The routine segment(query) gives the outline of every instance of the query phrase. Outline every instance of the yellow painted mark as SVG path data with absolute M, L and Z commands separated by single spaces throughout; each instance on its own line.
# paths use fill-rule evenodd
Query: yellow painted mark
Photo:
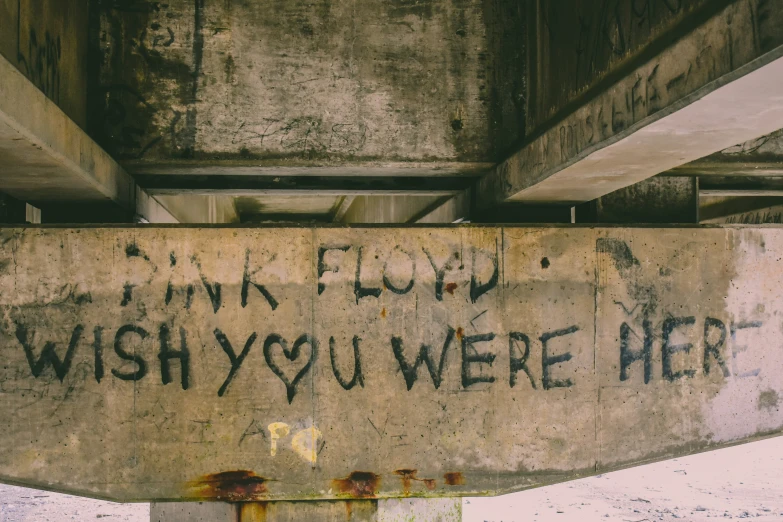
M 315 427 L 310 427 L 296 433 L 293 437 L 291 445 L 293 450 L 299 455 L 310 463 L 315 464 L 317 459 L 317 452 L 318 440 L 322 437 L 322 433 Z
M 268 429 L 270 433 L 271 447 L 271 456 L 275 456 L 277 452 L 277 443 L 280 438 L 288 435 L 290 431 L 289 425 L 285 423 L 279 422 L 276 422 L 269 424 Z

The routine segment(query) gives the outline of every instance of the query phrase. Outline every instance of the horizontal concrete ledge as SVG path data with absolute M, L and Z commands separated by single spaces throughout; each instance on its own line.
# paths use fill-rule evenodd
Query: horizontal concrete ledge
M 783 195 L 783 177 L 734 176 L 711 176 L 700 179 L 699 193 L 700 197 L 771 197 Z
M 698 160 L 676 168 L 660 175 L 670 176 L 681 176 L 685 175 L 692 176 L 697 176 L 703 179 L 715 176 L 723 177 L 728 176 L 744 176 L 748 177 L 753 176 L 761 177 L 770 176 L 783 176 L 783 158 L 777 158 L 776 160 L 751 162 L 747 161 L 734 161 L 728 160 L 702 161 Z
M 149 194 L 156 195 L 162 194 L 177 195 L 189 194 L 212 195 L 276 195 L 280 196 L 301 195 L 336 196 L 379 195 L 452 195 L 468 188 L 474 183 L 474 178 L 461 176 L 416 177 L 388 176 L 292 176 L 208 175 L 180 175 L 174 176 L 136 175 L 136 180 Z
M 783 196 L 783 189 L 707 189 L 703 190 L 700 190 L 700 197 L 778 197 Z
M 182 175 L 236 176 L 287 177 L 310 176 L 327 177 L 331 176 L 382 177 L 422 177 L 463 176 L 472 177 L 484 174 L 494 168 L 495 163 L 439 162 L 367 162 L 325 163 L 309 162 L 305 160 L 281 158 L 278 159 L 237 161 L 231 160 L 222 161 L 209 159 L 168 163 L 137 161 L 124 161 L 123 165 L 134 175 L 176 176 Z
M 478 186 L 478 205 L 489 206 L 505 200 L 578 203 L 588 201 L 736 144 L 777 130 L 783 120 L 783 99 L 779 87 L 783 78 L 783 35 L 775 22 L 780 6 L 770 4 L 767 10 L 759 10 L 758 1 L 735 2 L 665 50 L 658 57 L 643 65 L 515 154 L 482 179 Z
M 194 500 L 253 501 L 494 495 L 783 433 L 783 345 L 781 341 L 783 227 L 626 228 L 622 227 L 150 227 L 10 228 L 0 228 L 0 337 L 5 359 L 0 368 L 0 477 L 14 482 L 123 500 Z
M 0 167 L 0 190 L 20 200 L 38 203 L 77 204 L 92 205 L 110 201 L 128 211 L 129 220 L 135 218 L 146 222 L 169 223 L 179 221 L 160 202 L 139 189 L 132 178 L 72 120 L 2 56 L 0 56 Z
M 0 165 L 0 190 L 24 201 L 77 200 L 110 200 L 132 211 L 135 207 L 135 186 L 133 181 L 110 156 L 92 140 L 61 110 L 4 58 L 0 56 Z

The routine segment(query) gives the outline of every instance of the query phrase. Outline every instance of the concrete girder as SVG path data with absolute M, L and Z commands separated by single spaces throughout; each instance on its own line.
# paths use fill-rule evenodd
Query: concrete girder
M 783 359 L 777 315 L 783 308 L 779 260 L 783 255 L 783 230 L 772 228 L 409 227 L 405 228 L 175 228 L 5 228 L 0 231 L 0 343 L 4 359 L 0 371 L 0 478 L 9 482 L 119 500 L 286 500 L 491 495 L 543 485 L 778 434 L 783 430 Z
M 779 21 L 783 15 L 781 5 L 755 0 L 736 0 L 677 40 L 652 59 L 626 74 L 597 96 L 539 134 L 478 183 L 478 206 L 485 207 L 509 200 L 517 201 L 574 203 L 588 201 L 733 145 L 777 130 L 783 117 L 783 101 L 778 90 L 783 73 L 783 34 Z
M 210 223 L 236 221 L 236 215 L 232 205 L 211 196 L 193 197 L 167 196 L 153 197 L 137 186 L 134 180 L 72 120 L 51 100 L 2 56 L 0 56 L 0 164 L 0 190 L 22 201 L 28 201 L 38 204 L 54 204 L 74 207 L 111 203 L 128 212 L 128 222 L 134 215 L 145 221 L 155 223 L 200 222 Z M 94 221 L 102 221 L 101 215 L 92 215 Z

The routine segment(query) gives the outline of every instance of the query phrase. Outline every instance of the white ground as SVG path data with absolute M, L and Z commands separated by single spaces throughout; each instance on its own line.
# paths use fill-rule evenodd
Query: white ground
M 677 520 L 692 522 L 711 522 L 716 519 L 727 520 L 749 518 L 759 522 L 774 521 L 783 522 L 783 437 L 714 452 L 702 454 L 496 498 L 472 498 L 463 500 L 463 522 L 649 522 Z M 140 504 L 118 504 L 9 486 L 0 486 L 0 522 L 51 522 L 70 521 L 149 522 L 149 506 Z

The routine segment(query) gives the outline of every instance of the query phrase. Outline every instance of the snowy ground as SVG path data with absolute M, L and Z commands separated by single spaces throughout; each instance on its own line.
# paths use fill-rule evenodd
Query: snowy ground
M 783 522 L 783 437 L 714 452 L 702 454 L 496 498 L 472 498 L 463 500 L 463 522 L 649 522 L 679 520 L 691 522 L 711 522 L 715 520 L 752 519 L 759 522 L 774 521 Z M 0 486 L 0 522 L 51 522 L 70 521 L 149 522 L 149 506 L 140 504 L 118 504 L 9 486 Z

